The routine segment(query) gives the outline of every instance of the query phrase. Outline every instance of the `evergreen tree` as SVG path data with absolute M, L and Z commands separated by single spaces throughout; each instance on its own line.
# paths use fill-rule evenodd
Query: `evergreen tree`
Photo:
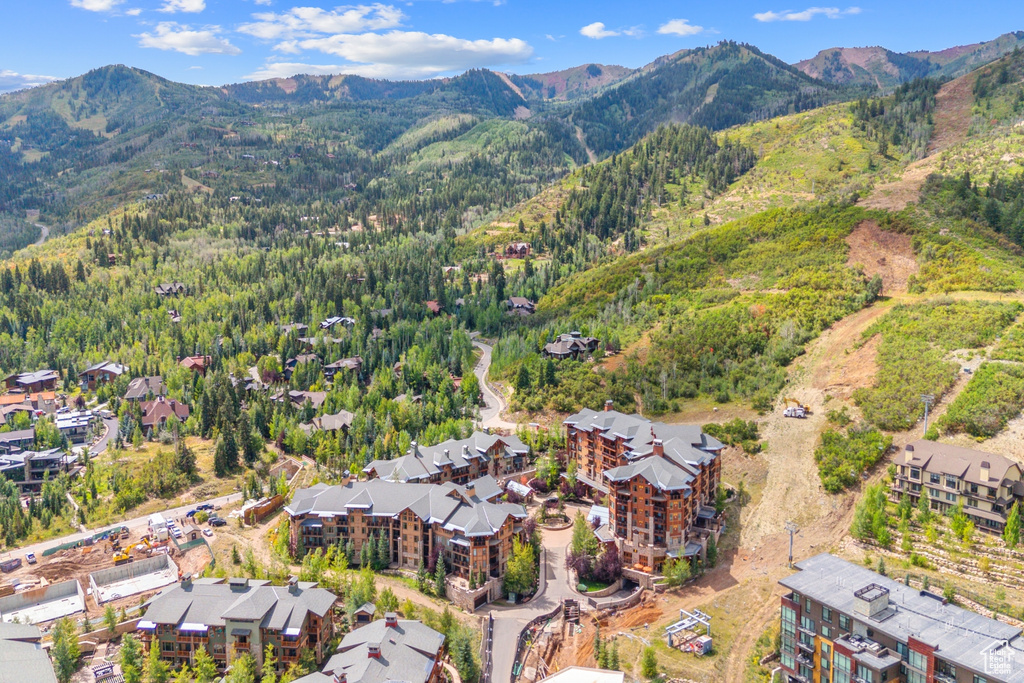
M 931 518 L 931 513 L 930 500 L 926 488 L 922 487 L 917 507 L 919 515 L 918 516 L 918 520 L 921 525 L 926 524 Z
M 1020 540 L 1021 522 L 1019 506 L 1019 502 L 1014 502 L 1008 515 L 1004 529 L 1003 536 L 1005 542 L 1008 547 L 1014 548 L 1019 544 Z
M 378 539 L 377 556 L 378 569 L 385 569 L 391 564 L 391 559 L 390 544 L 389 544 L 386 532 L 382 530 Z
M 193 663 L 193 672 L 196 683 L 211 683 L 217 675 L 217 669 L 216 664 L 207 651 L 204 645 L 199 645 L 195 652 Z
M 440 598 L 444 598 L 446 594 L 445 585 L 446 570 L 445 569 L 445 561 L 443 555 L 438 555 L 434 576 L 434 591 L 436 596 Z
M 154 645 L 150 647 L 145 666 L 145 683 L 167 683 L 169 676 L 169 667 L 167 663 L 160 658 L 160 648 Z
M 125 683 L 142 683 L 144 660 L 141 644 L 133 634 L 126 634 L 123 639 L 119 655 L 122 674 Z M 197 681 L 197 683 L 212 683 L 212 678 L 205 681 Z
M 658 675 L 658 665 L 656 652 L 653 647 L 648 646 L 644 648 L 641 663 L 641 672 L 644 678 L 651 680 L 655 679 Z
M 612 640 L 611 653 L 609 660 L 609 664 L 608 668 L 612 670 L 619 670 L 620 663 L 619 660 L 619 651 L 617 639 Z
M 53 664 L 54 672 L 59 683 L 69 683 L 73 675 L 78 668 L 80 655 L 75 626 L 66 616 L 56 622 L 52 634 L 53 643 L 49 653 Z
M 277 679 L 276 670 L 277 661 L 274 657 L 274 649 L 272 644 L 268 643 L 265 649 L 264 658 L 261 673 L 261 679 L 260 683 L 276 683 Z
M 716 566 L 718 558 L 718 549 L 714 533 L 710 537 L 706 551 L 706 557 L 707 565 L 710 569 Z

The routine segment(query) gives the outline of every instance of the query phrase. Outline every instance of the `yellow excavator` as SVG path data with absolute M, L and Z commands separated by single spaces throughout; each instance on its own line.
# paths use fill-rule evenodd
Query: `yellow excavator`
M 785 408 L 783 414 L 784 417 L 798 418 L 802 419 L 811 414 L 810 406 L 803 404 L 799 401 L 793 398 L 784 398 L 783 400 L 786 407 Z
M 114 554 L 113 559 L 115 566 L 124 564 L 133 561 L 131 554 L 131 548 L 129 547 L 124 549 L 119 552 Z

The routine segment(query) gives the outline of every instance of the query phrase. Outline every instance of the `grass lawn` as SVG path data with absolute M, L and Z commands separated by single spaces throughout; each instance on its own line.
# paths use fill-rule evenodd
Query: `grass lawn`
M 608 587 L 610 584 L 594 580 L 581 580 L 578 584 L 586 587 L 586 592 L 594 592 L 602 590 Z

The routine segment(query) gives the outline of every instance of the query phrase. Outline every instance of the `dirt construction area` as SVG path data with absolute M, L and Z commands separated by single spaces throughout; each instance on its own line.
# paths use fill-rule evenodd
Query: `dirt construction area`
M 152 595 L 157 589 L 150 586 L 166 584 L 161 578 L 169 571 L 164 567 L 150 580 L 137 576 L 126 584 L 128 590 L 137 585 L 142 592 L 115 598 L 100 604 L 90 589 L 90 575 L 119 566 L 130 568 L 137 566 L 144 570 L 152 563 L 147 560 L 163 553 L 168 555 L 180 574 L 201 572 L 212 558 L 205 543 L 183 552 L 172 541 L 156 544 L 151 550 L 142 541 L 142 533 L 133 530 L 127 539 L 117 539 L 122 550 L 114 550 L 109 540 L 98 540 L 92 545 L 64 549 L 45 557 L 39 557 L 35 565 L 24 563 L 20 568 L 10 573 L 0 575 L 0 595 L 10 592 L 15 594 L 71 580 L 78 581 L 86 595 L 86 609 L 90 620 L 101 616 L 108 603 L 117 609 L 137 606 L 142 598 Z M 132 562 L 115 563 L 115 556 L 126 549 Z

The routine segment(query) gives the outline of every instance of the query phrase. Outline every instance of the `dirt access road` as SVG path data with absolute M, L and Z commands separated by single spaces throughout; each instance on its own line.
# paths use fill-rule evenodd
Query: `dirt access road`
M 482 355 L 473 372 L 477 376 L 484 400 L 484 404 L 480 410 L 481 417 L 479 423 L 481 427 L 492 429 L 505 429 L 514 433 L 518 425 L 503 419 L 501 415 L 506 407 L 506 403 L 500 393 L 493 390 L 487 381 L 487 377 L 491 363 L 493 347 L 474 338 L 473 345 L 482 351 Z

